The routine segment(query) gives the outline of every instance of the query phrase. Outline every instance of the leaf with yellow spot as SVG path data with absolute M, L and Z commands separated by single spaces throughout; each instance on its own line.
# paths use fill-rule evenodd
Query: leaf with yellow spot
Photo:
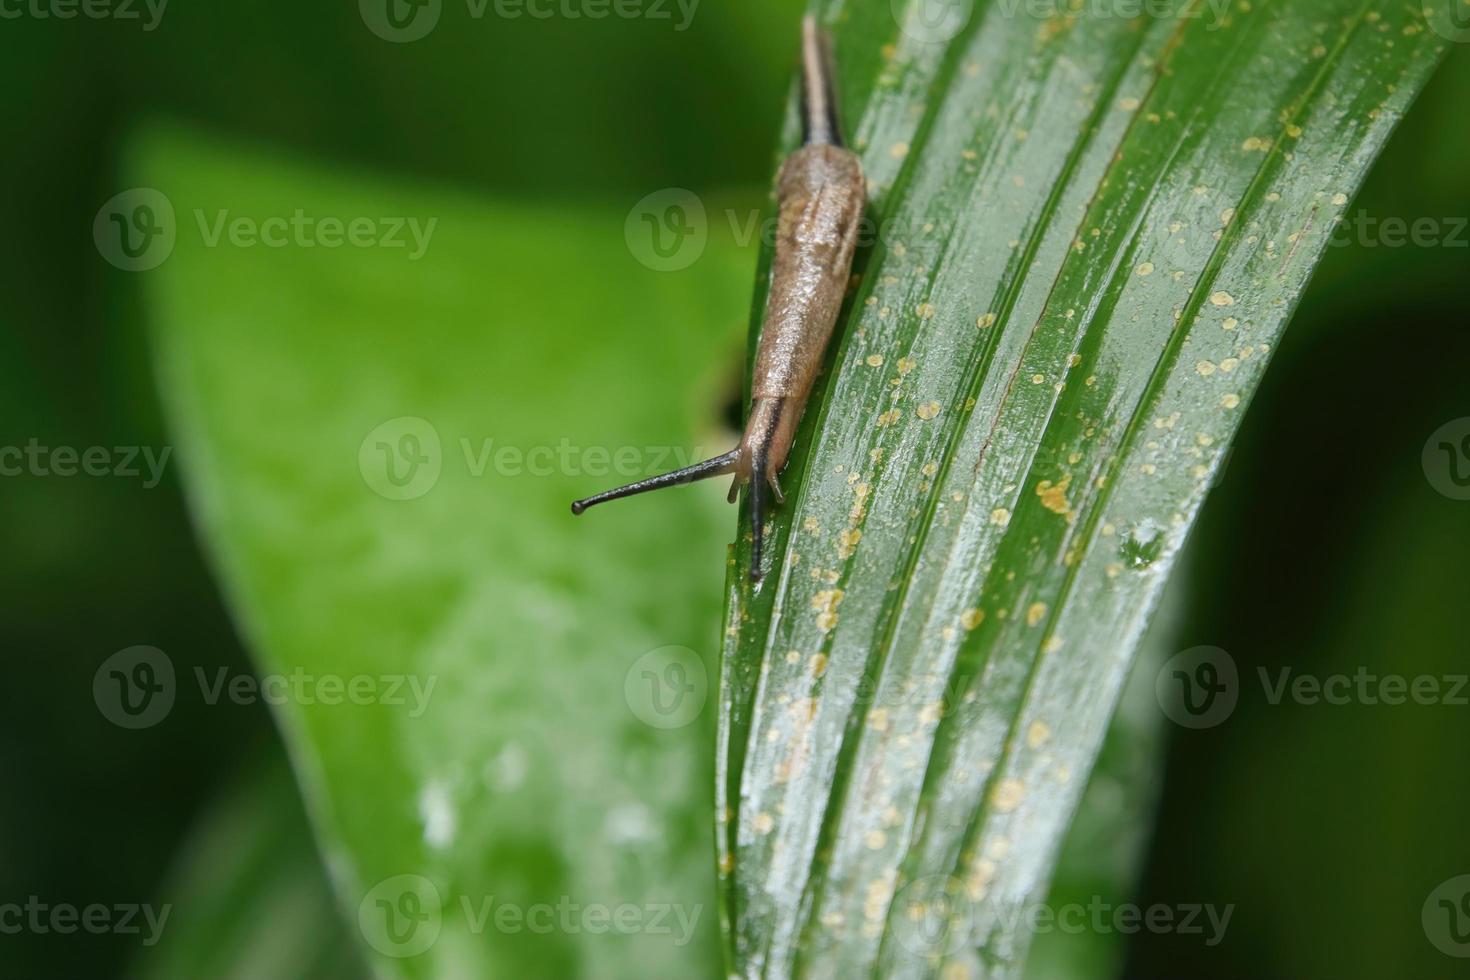
M 735 869 L 721 880 L 731 967 L 739 975 L 1017 976 L 1029 949 L 1022 911 L 1040 900 L 1146 623 L 1224 456 L 1285 323 L 1332 233 L 1337 194 L 1350 201 L 1379 148 L 1446 48 L 1414 4 L 1350 0 L 1266 0 L 1188 16 L 1118 18 L 1082 5 L 1055 19 L 1025 6 L 978 5 L 940 41 L 904 32 L 926 0 L 819 4 L 829 17 L 841 73 L 840 103 L 870 182 L 869 215 L 889 232 L 857 256 L 863 275 L 846 309 L 828 367 L 802 421 L 770 539 L 775 552 L 812 515 L 825 527 L 856 527 L 846 472 L 863 467 L 862 535 L 818 579 L 780 566 L 755 587 L 745 575 L 745 543 L 727 584 L 727 622 L 742 624 L 723 650 L 719 799 L 736 813 L 717 838 Z M 814 697 L 801 770 L 779 784 L 773 775 L 789 746 L 768 747 L 764 737 L 791 698 Z M 780 657 L 789 647 L 824 653 L 828 666 L 820 681 Z M 915 950 L 913 913 L 929 936 L 972 922 L 961 941 Z M 979 854 L 984 857 L 985 916 L 962 902 Z M 927 901 L 913 891 L 927 881 L 952 884 L 945 901 Z M 872 356 L 897 361 L 897 373 L 868 368 Z M 987 841 L 1007 839 L 1004 855 L 984 856 Z M 882 824 L 883 847 L 867 847 L 866 833 Z M 1389 30 L 1364 27 L 1371 13 Z

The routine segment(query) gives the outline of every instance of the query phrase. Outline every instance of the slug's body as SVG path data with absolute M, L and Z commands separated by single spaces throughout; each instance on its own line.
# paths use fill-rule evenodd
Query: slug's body
M 740 445 L 726 454 L 665 475 L 647 479 L 573 503 L 574 514 L 603 501 L 723 474 L 733 473 L 732 502 L 741 484 L 750 481 L 749 503 L 752 522 L 751 578 L 760 578 L 767 489 L 779 503 L 784 499 L 777 479 L 789 457 L 795 433 L 832 334 L 847 285 L 865 201 L 865 181 L 857 155 L 841 146 L 830 69 L 823 36 L 810 16 L 803 23 L 802 119 L 805 144 L 785 160 L 778 179 L 779 215 L 771 280 L 754 370 L 751 406 Z

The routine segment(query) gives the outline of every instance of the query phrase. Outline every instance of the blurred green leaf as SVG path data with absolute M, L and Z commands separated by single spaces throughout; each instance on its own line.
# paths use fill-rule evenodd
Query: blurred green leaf
M 171 911 L 159 943 L 144 952 L 132 974 L 145 980 L 185 980 L 202 977 L 224 980 L 290 976 L 304 980 L 333 980 L 367 975 L 366 967 L 340 913 L 307 828 L 297 789 L 279 751 L 273 751 L 233 780 L 203 816 L 179 857 L 163 895 Z
M 720 401 L 734 381 L 751 258 L 714 239 L 689 270 L 660 274 L 637 263 L 625 243 L 623 211 L 542 209 L 390 187 L 168 132 L 146 138 L 133 170 L 168 198 L 177 216 L 177 246 L 160 268 L 144 274 L 160 381 L 194 511 L 263 675 L 388 679 L 407 676 L 394 703 L 314 703 L 290 693 L 276 711 L 336 889 L 383 975 L 685 976 L 719 969 L 710 832 L 713 716 L 692 684 L 714 692 L 713 634 L 729 512 L 713 485 L 637 502 L 573 522 L 568 500 L 729 438 L 719 431 Z M 312 219 L 399 216 L 438 223 L 420 260 L 407 248 L 244 247 L 207 238 L 221 215 L 256 223 L 300 211 Z M 677 665 L 680 687 L 655 692 L 650 685 Z
M 1366 169 L 1445 47 L 1414 7 L 1332 0 L 1176 7 L 1173 15 L 1129 20 L 1096 9 L 1051 15 L 1026 4 L 979 6 L 948 43 L 934 43 L 929 4 L 913 0 L 894 25 L 887 3 L 831 5 L 845 107 L 870 180 L 881 242 L 859 262 L 863 272 L 825 390 L 812 402 L 786 483 L 794 498 L 774 519 L 779 567 L 754 589 L 739 566 L 729 577 L 721 701 L 720 815 L 723 892 L 735 969 L 740 975 L 1016 975 L 1027 951 L 1026 912 L 1043 899 L 1054 862 L 1146 621 L 1296 300 Z

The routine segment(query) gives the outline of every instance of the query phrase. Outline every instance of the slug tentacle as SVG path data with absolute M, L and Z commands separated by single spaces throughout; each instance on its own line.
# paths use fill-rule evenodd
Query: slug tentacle
M 638 481 L 573 502 L 571 508 L 573 514 L 580 514 L 588 508 L 597 504 L 670 486 L 681 485 L 732 472 L 740 468 L 742 449 L 738 448 L 721 455 L 666 474 Z
M 843 146 L 834 85 L 832 63 L 826 37 L 813 17 L 808 15 L 802 21 L 802 68 L 801 117 L 804 145 L 827 144 L 839 147 Z

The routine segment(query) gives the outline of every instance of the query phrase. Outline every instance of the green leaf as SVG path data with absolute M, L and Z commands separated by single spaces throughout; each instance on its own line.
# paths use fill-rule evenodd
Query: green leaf
M 1287 319 L 1330 235 L 1378 150 L 1446 46 L 1412 6 L 1327 0 L 1178 7 L 1179 16 L 1128 19 L 1089 7 L 1041 17 L 1030 4 L 980 5 L 948 44 L 919 40 L 922 1 L 900 6 L 910 33 L 895 28 L 887 3 L 831 5 L 846 114 L 869 176 L 880 241 L 867 255 L 825 386 L 808 409 L 797 455 L 783 480 L 793 498 L 775 517 L 778 569 L 753 588 L 739 568 L 728 580 L 722 677 L 719 792 L 722 889 L 735 972 L 745 975 L 1015 976 L 1028 946 L 1025 911 L 1043 899 L 1055 859 L 1147 620 Z
M 300 799 L 281 752 L 277 749 L 230 781 L 222 795 L 205 812 L 184 847 L 166 885 L 164 897 L 170 912 L 158 944 L 144 951 L 131 974 L 158 980 L 209 977 L 225 980 L 278 976 L 327 980 L 363 976 L 366 968 L 338 909 L 306 825 Z
M 729 439 L 720 429 L 721 398 L 733 389 L 751 258 L 715 240 L 688 271 L 665 275 L 637 263 L 624 240 L 625 211 L 498 205 L 447 192 L 407 191 L 169 132 L 148 137 L 133 170 L 173 204 L 178 244 L 160 268 L 144 275 L 160 384 L 196 517 L 263 676 L 308 677 L 275 711 L 345 915 L 381 975 L 685 976 L 719 969 L 710 837 L 713 719 L 695 682 L 713 694 L 714 638 L 729 516 L 721 487 L 702 486 L 574 519 L 568 501 Z M 300 211 L 310 217 L 439 219 L 421 259 L 409 248 L 246 245 L 228 230 L 211 244 L 219 220 L 262 223 Z M 687 700 L 655 706 L 646 671 L 661 679 L 675 665 Z M 325 678 L 343 684 L 374 684 L 368 703 L 326 703 Z
M 1185 607 L 1189 576 L 1180 573 L 1171 579 L 1136 657 L 1076 813 L 1063 840 L 1045 904 L 1037 909 L 1037 934 L 1025 965 L 1025 977 L 1037 980 L 1080 980 L 1121 976 L 1127 937 L 1117 930 L 1077 929 L 1077 916 L 1085 912 L 1092 921 L 1093 908 L 1120 909 L 1134 900 L 1145 852 L 1149 844 L 1161 784 L 1165 720 L 1154 689 L 1157 671 L 1175 651 Z

